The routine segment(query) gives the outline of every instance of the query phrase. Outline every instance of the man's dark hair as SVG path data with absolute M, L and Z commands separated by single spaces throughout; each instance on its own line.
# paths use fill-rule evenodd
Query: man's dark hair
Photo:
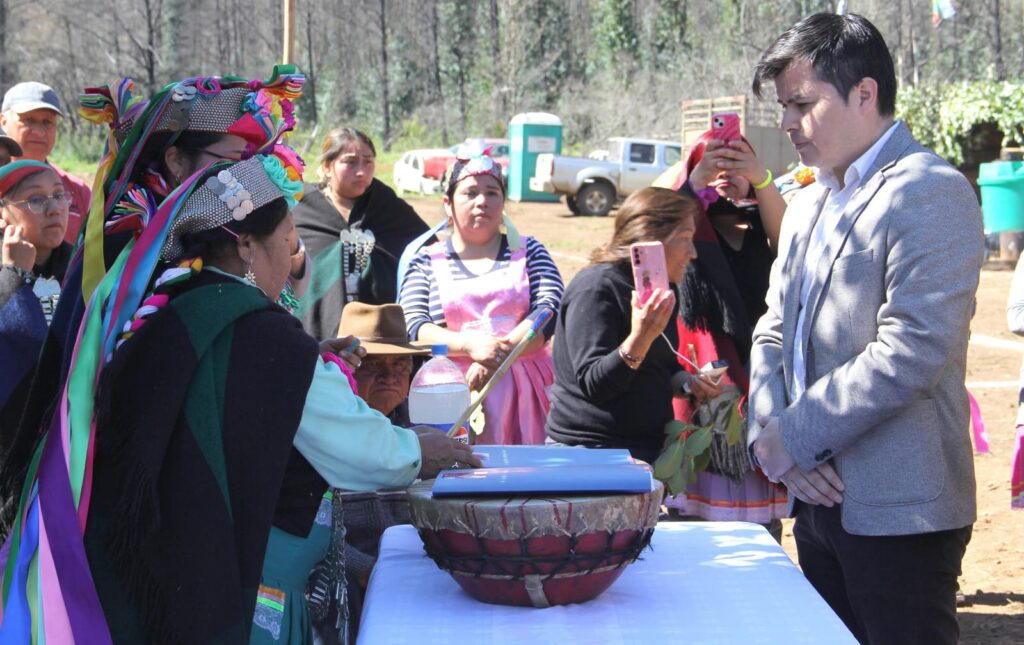
M 780 36 L 762 55 L 755 68 L 753 91 L 758 98 L 762 98 L 762 86 L 774 80 L 797 60 L 809 61 L 818 79 L 831 84 L 845 101 L 853 87 L 866 77 L 874 79 L 878 86 L 878 111 L 883 116 L 891 116 L 895 113 L 896 79 L 892 58 L 881 34 L 869 20 L 856 14 L 840 15 L 829 13 L 818 13 L 803 19 Z

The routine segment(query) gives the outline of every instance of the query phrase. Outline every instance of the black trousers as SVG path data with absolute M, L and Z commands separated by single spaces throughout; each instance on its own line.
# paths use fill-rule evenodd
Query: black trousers
M 959 634 L 955 596 L 962 558 L 971 535 L 972 526 L 930 533 L 902 536 L 860 536 L 847 533 L 841 525 L 840 506 L 815 506 L 798 502 L 794 532 L 800 565 L 806 577 L 861 643 L 880 644 L 956 644 Z

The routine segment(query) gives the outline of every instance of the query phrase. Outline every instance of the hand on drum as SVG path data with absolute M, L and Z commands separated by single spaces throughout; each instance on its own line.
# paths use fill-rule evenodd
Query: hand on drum
M 354 370 L 358 369 L 362 363 L 362 358 L 366 356 L 366 349 L 358 345 L 356 336 L 344 336 L 331 339 L 326 339 L 320 343 L 319 349 L 321 354 L 326 353 L 331 353 L 336 355 L 340 358 Z
M 450 438 L 441 433 L 433 433 L 425 432 L 417 434 L 421 450 L 421 467 L 419 475 L 420 479 L 429 479 L 435 477 L 440 471 L 458 468 L 475 468 L 482 467 L 482 462 L 473 452 L 471 446 Z

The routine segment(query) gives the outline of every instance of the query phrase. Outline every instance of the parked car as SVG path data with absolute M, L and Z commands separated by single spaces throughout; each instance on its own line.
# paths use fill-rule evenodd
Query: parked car
M 426 194 L 432 194 L 440 190 L 440 182 L 448 166 L 455 158 L 453 153 L 447 149 L 423 149 L 406 152 L 395 164 L 393 170 L 394 186 L 397 192 L 410 192 Z
M 607 215 L 616 203 L 638 189 L 648 186 L 663 172 L 681 159 L 681 143 L 674 141 L 652 140 L 616 137 L 609 139 L 607 160 L 557 155 L 546 153 L 538 155 L 534 176 L 529 181 L 531 190 L 565 196 L 566 203 L 573 213 L 591 215 Z

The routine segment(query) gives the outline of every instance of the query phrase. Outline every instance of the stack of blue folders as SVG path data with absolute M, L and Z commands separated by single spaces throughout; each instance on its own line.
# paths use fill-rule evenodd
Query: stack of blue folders
M 515 495 L 557 494 L 586 494 L 645 493 L 653 489 L 650 465 L 632 460 L 627 449 L 592 449 L 567 447 L 476 445 L 474 451 L 484 464 L 484 468 L 442 471 L 437 477 L 432 489 L 433 496 Z

